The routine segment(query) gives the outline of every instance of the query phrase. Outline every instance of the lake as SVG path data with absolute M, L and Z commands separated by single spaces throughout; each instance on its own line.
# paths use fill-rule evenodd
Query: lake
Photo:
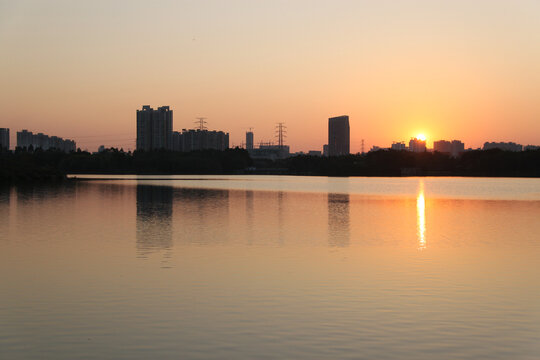
M 269 176 L 76 176 L 82 180 L 61 185 L 19 186 L 0 189 L 0 359 L 486 359 L 540 359 L 540 179 L 432 178 L 340 178 Z

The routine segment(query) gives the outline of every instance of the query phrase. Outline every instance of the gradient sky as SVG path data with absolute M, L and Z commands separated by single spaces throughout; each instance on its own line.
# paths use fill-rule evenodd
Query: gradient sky
M 365 138 L 366 150 L 373 145 L 389 146 L 392 141 L 406 140 L 419 133 L 426 133 L 429 147 L 437 139 L 462 139 L 467 147 L 479 147 L 486 141 L 513 141 L 525 144 L 540 144 L 540 0 L 396 1 L 235 0 L 205 1 L 48 1 L 0 0 L 0 127 L 11 127 L 13 144 L 16 132 L 23 128 L 77 140 L 78 147 L 94 150 L 100 145 L 135 148 L 135 111 L 145 103 L 154 106 L 169 105 L 174 109 L 174 130 L 192 127 L 196 116 L 207 116 L 209 128 L 231 132 L 231 145 L 240 145 L 249 126 L 254 128 L 256 142 L 273 140 L 275 122 L 285 122 L 288 127 L 288 143 L 293 151 L 319 149 L 327 142 L 327 118 L 348 113 L 351 124 L 351 152 L 360 151 L 361 140 Z

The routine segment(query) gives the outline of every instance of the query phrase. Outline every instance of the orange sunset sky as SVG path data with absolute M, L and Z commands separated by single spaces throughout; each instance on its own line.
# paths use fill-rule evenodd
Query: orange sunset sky
M 14 146 L 15 132 L 24 129 L 75 139 L 80 148 L 94 150 L 101 144 L 135 149 L 135 111 L 145 104 L 155 106 L 170 105 L 174 111 L 174 130 L 193 127 L 194 117 L 207 116 L 209 128 L 227 131 L 231 136 L 231 145 L 240 145 L 249 126 L 254 128 L 256 142 L 273 140 L 275 122 L 286 122 L 291 151 L 321 150 L 327 140 L 327 117 L 347 114 L 351 118 L 351 152 L 360 151 L 361 140 L 365 138 L 366 150 L 373 145 L 383 146 L 424 133 L 430 147 L 435 139 L 461 139 L 467 147 L 479 147 L 486 141 L 515 141 L 525 145 L 540 143 L 540 0 L 482 1 L 393 0 L 389 1 L 246 0 L 210 1 L 0 1 L 0 127 L 10 127 Z

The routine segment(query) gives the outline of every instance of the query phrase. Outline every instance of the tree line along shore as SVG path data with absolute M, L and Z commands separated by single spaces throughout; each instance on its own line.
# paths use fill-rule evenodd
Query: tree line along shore
M 52 150 L 43 151 L 39 149 L 31 151 L 18 149 L 12 152 L 6 151 L 0 153 L 0 182 L 65 181 L 68 174 L 257 174 L 333 176 L 468 176 L 491 177 L 540 177 L 540 150 L 532 150 L 520 152 L 503 151 L 498 149 L 469 151 L 456 158 L 443 153 L 433 152 L 417 153 L 406 151 L 380 150 L 361 155 L 351 155 L 331 157 L 300 155 L 278 160 L 252 159 L 246 150 L 237 148 L 220 151 L 209 150 L 188 152 L 155 151 L 151 152 L 126 152 L 113 148 L 97 153 L 79 151 L 68 153 Z

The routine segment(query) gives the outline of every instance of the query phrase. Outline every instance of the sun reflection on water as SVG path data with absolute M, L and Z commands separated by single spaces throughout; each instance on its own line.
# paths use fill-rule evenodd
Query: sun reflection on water
M 425 218 L 425 206 L 424 187 L 424 183 L 421 179 L 419 185 L 419 190 L 417 198 L 417 224 L 418 246 L 418 250 L 424 250 L 426 247 L 426 242 L 425 233 L 426 229 Z

